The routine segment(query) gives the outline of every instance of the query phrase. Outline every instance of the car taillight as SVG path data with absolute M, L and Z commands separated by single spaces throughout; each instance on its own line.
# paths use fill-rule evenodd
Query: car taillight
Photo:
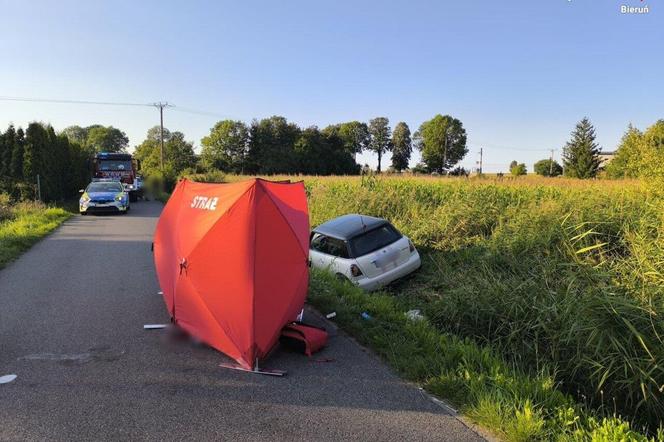
M 363 275 L 362 271 L 360 269 L 357 265 L 353 264 L 352 264 L 350 268 L 352 276 L 355 277 L 357 277 Z
M 409 247 L 410 253 L 413 253 L 415 251 L 415 247 L 413 243 L 409 239 Z

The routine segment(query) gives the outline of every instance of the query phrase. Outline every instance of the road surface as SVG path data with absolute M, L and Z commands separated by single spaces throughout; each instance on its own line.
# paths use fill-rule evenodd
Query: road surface
M 0 386 L 0 440 L 299 440 L 427 440 L 474 441 L 483 439 L 435 403 L 415 387 L 400 380 L 382 362 L 340 333 L 319 356 L 333 362 L 314 362 L 299 354 L 277 353 L 268 365 L 289 371 L 287 378 L 277 378 L 248 374 L 219 368 L 217 363 L 227 360 L 214 350 L 183 341 L 172 341 L 164 331 L 143 331 L 144 323 L 165 323 L 168 319 L 157 285 L 150 248 L 152 234 L 162 206 L 157 202 L 138 202 L 128 216 L 76 216 L 13 263 L 0 272 L 0 375 L 17 374 L 17 380 Z

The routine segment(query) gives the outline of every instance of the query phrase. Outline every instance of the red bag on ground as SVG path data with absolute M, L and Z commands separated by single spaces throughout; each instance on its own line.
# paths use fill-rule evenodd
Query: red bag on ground
M 292 323 L 285 326 L 282 331 L 280 341 L 287 346 L 295 349 L 309 356 L 321 350 L 327 344 L 328 334 L 324 329 L 313 326 L 300 323 Z

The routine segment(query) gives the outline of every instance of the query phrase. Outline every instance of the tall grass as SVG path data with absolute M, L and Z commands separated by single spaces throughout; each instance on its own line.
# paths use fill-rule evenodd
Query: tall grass
M 49 207 L 37 202 L 23 202 L 11 205 L 8 199 L 0 198 L 0 270 L 39 240 L 57 227 L 65 220 L 72 215 L 62 208 Z
M 446 398 L 466 415 L 502 438 L 512 441 L 552 440 L 561 441 L 646 441 L 663 440 L 664 432 L 659 431 L 650 438 L 634 429 L 629 423 L 616 416 L 604 416 L 575 401 L 573 397 L 560 391 L 554 374 L 547 366 L 532 372 L 506 362 L 487 346 L 481 346 L 472 340 L 440 331 L 428 321 L 412 321 L 404 315 L 409 302 L 385 293 L 367 294 L 329 274 L 313 270 L 308 299 L 322 311 L 336 311 L 336 320 L 362 342 L 372 347 L 404 377 L 422 384 L 427 391 Z M 370 312 L 371 320 L 362 319 L 361 312 Z
M 664 415 L 664 276 L 664 196 L 659 188 L 636 181 L 619 182 L 555 180 L 508 180 L 337 178 L 305 178 L 313 225 L 343 213 L 356 212 L 389 218 L 398 228 L 413 239 L 423 252 L 424 268 L 412 279 L 391 288 L 393 295 L 423 310 L 437 328 L 494 348 L 505 360 L 531 373 L 549 366 L 555 383 L 578 400 L 609 415 L 620 414 L 641 425 L 656 429 Z

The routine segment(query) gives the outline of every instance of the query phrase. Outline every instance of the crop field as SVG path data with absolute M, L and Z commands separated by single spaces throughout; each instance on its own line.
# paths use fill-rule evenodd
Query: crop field
M 379 295 L 364 295 L 370 304 L 386 294 L 397 309 L 421 308 L 431 326 L 444 335 L 465 339 L 498 355 L 506 365 L 528 376 L 550 379 L 556 390 L 571 398 L 584 409 L 604 417 L 618 417 L 643 431 L 655 435 L 664 414 L 664 264 L 664 191 L 659 186 L 638 181 L 588 181 L 538 178 L 506 179 L 401 178 L 387 177 L 345 178 L 304 177 L 313 226 L 344 213 L 360 213 L 387 218 L 416 244 L 422 255 L 423 267 L 414 276 L 388 287 Z M 478 404 L 466 411 L 478 420 L 516 440 L 515 432 L 491 420 Z M 461 405 L 468 402 L 468 391 L 460 386 L 448 385 L 441 394 Z M 530 436 L 541 437 L 552 412 L 542 402 L 529 404 L 544 423 Z M 331 299 L 323 297 L 321 302 L 332 308 Z

